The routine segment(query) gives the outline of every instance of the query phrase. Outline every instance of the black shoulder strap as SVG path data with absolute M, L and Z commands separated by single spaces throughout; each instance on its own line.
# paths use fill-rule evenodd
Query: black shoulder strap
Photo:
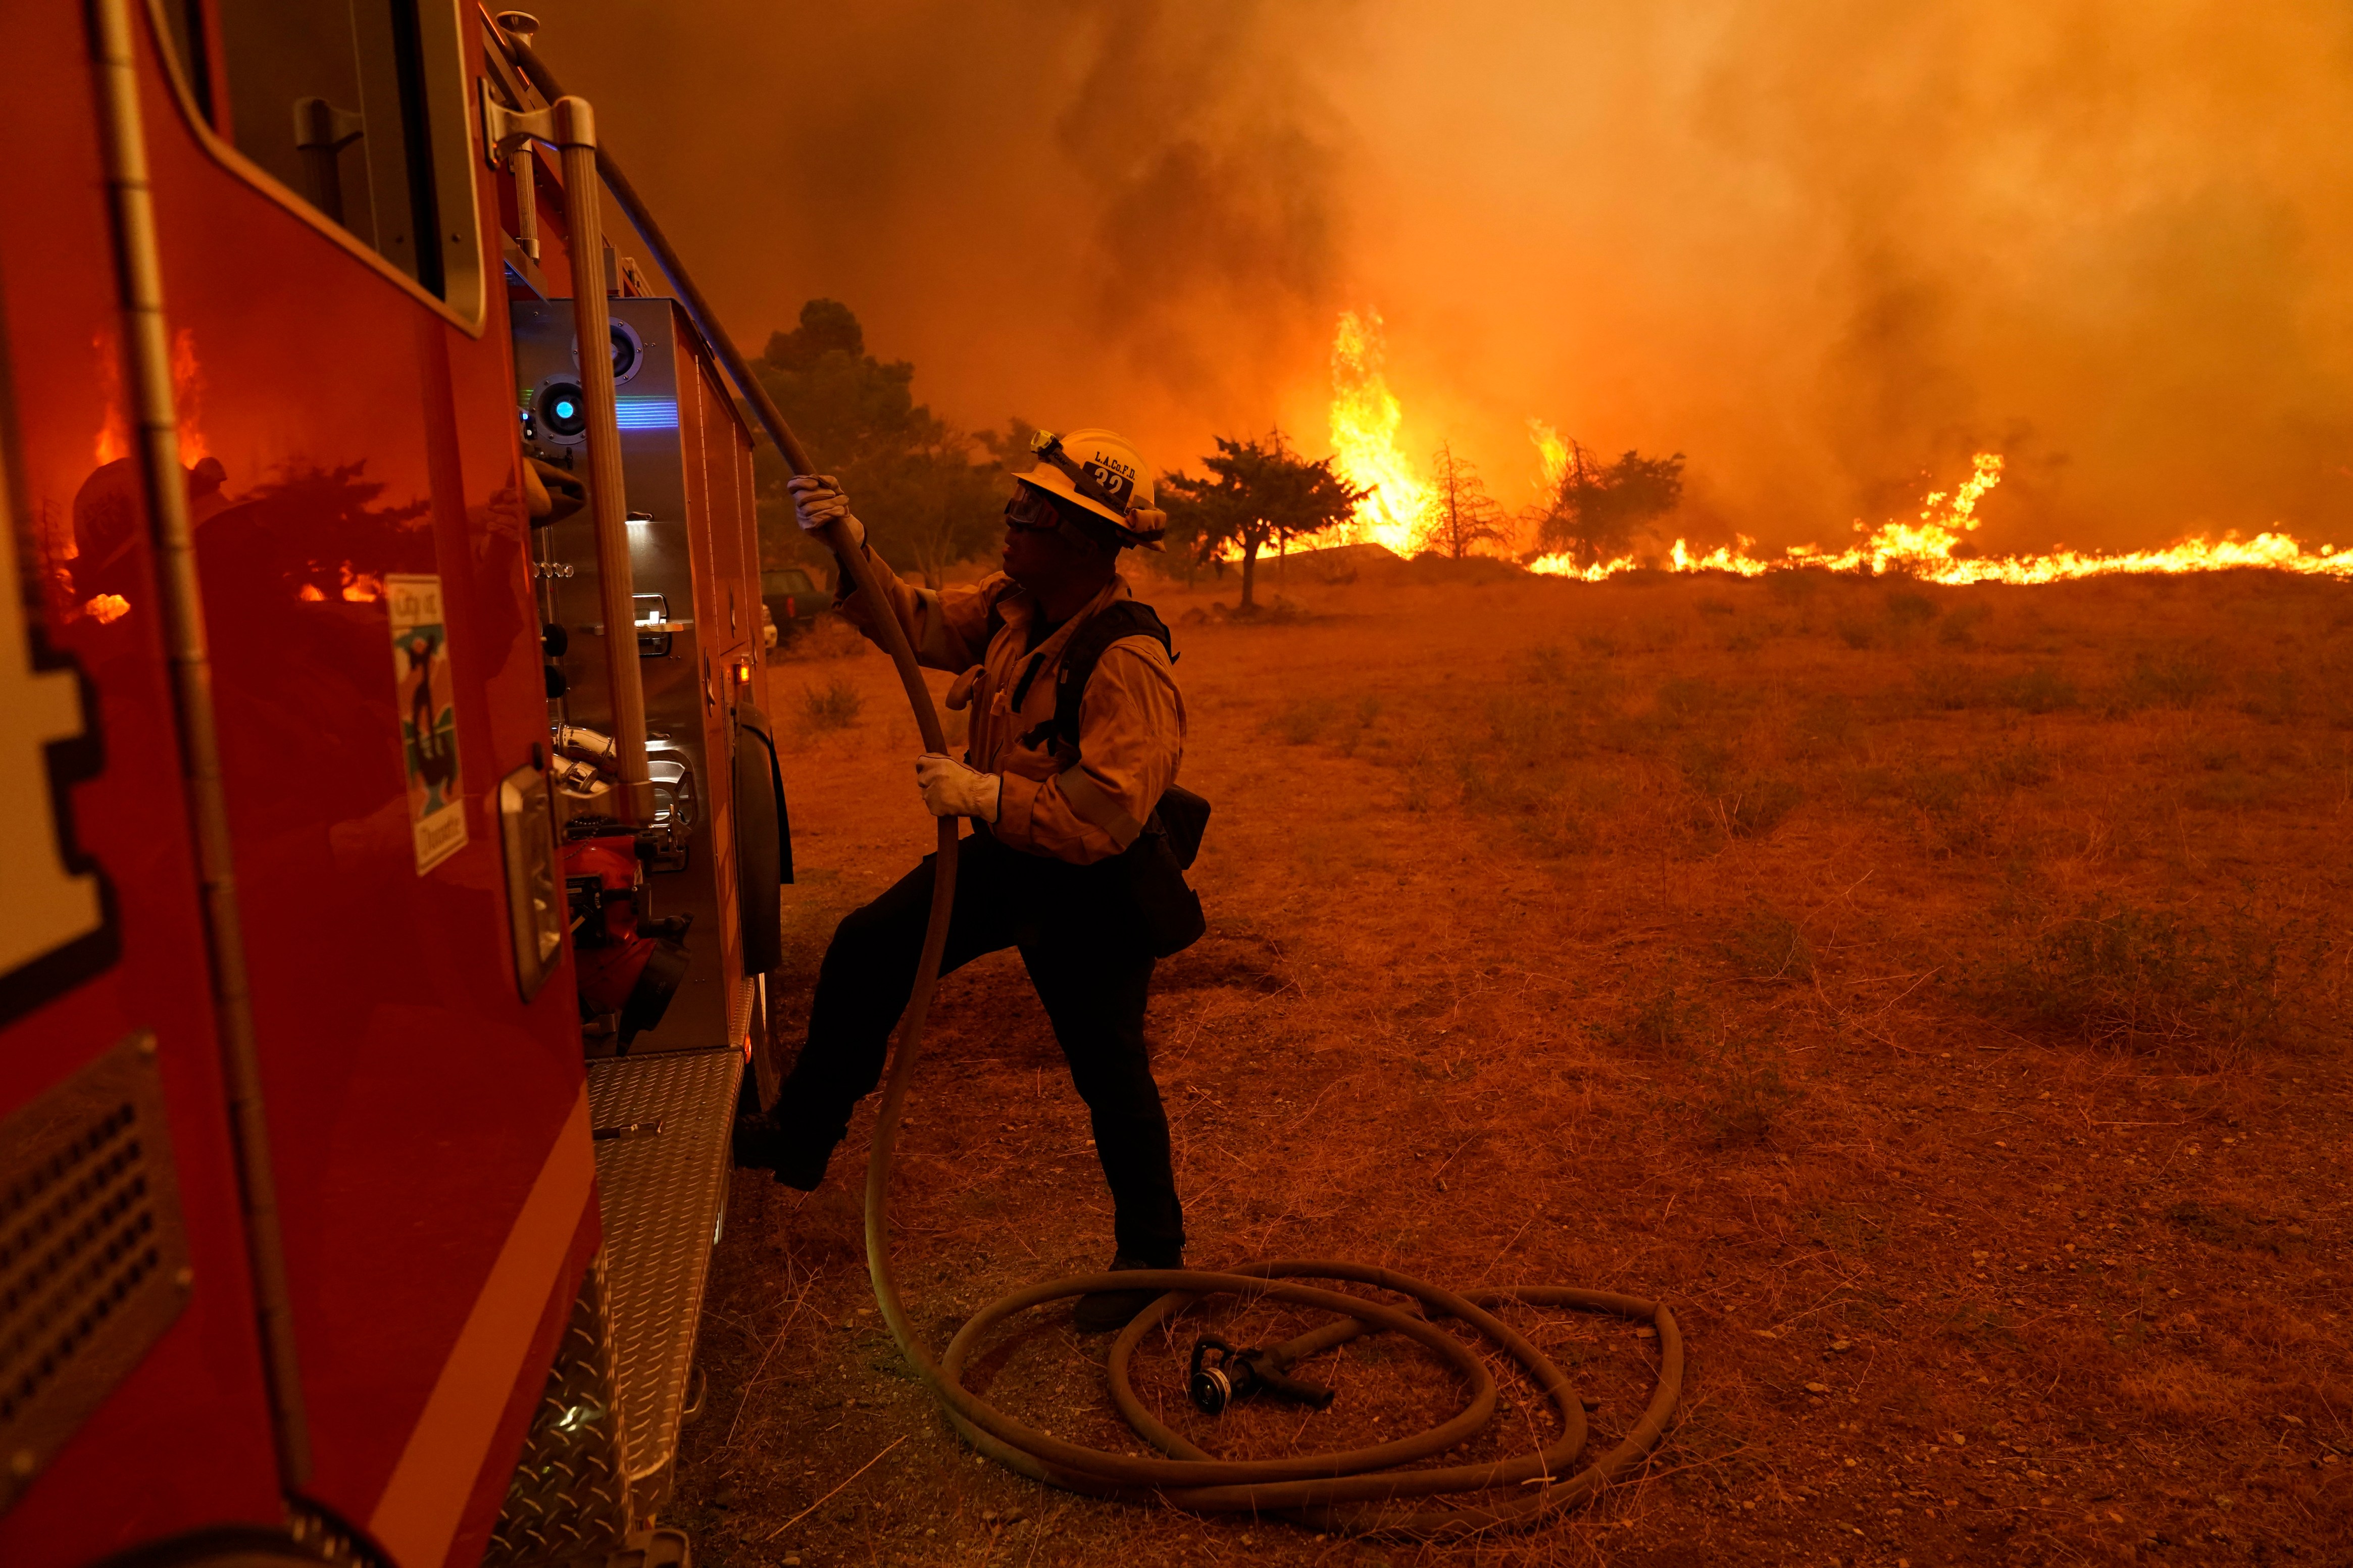
M 1079 748 L 1082 705 L 1085 688 L 1103 653 L 1113 643 L 1131 637 L 1148 635 L 1157 638 L 1173 661 L 1176 657 L 1171 634 L 1151 605 L 1132 599 L 1113 601 L 1076 629 L 1062 654 L 1057 685 L 1053 731 L 1072 752 Z

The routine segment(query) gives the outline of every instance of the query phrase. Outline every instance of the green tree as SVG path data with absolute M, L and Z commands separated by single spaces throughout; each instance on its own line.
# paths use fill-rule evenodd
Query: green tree
M 913 364 L 881 361 L 867 353 L 861 326 L 849 306 L 827 299 L 805 303 L 796 330 L 775 332 L 754 371 L 819 466 L 840 479 L 878 552 L 894 566 L 937 586 L 947 567 L 984 548 L 993 533 L 1003 494 L 1003 468 L 976 448 L 976 438 L 936 417 L 912 398 Z M 807 560 L 818 553 L 793 524 L 786 465 L 765 439 L 755 448 L 755 486 L 765 560 Z M 994 436 L 978 445 L 995 450 Z
M 1651 522 L 1673 510 L 1681 500 L 1684 455 L 1678 452 L 1663 458 L 1646 458 L 1630 449 L 1615 461 L 1605 465 L 1589 450 L 1572 441 L 1569 461 L 1551 499 L 1535 518 L 1538 551 L 1569 553 L 1583 567 L 1627 555 L 1635 532 L 1649 531 Z
M 1210 478 L 1196 480 L 1180 472 L 1164 475 L 1159 491 L 1162 509 L 1169 513 L 1171 535 L 1180 535 L 1200 560 L 1208 560 L 1229 542 L 1240 550 L 1242 561 L 1241 610 L 1253 611 L 1255 560 L 1262 548 L 1327 530 L 1346 520 L 1368 490 L 1354 489 L 1334 473 L 1330 458 L 1310 461 L 1294 454 L 1278 429 L 1262 441 L 1216 438 L 1218 453 L 1203 459 Z
M 1482 542 L 1505 542 L 1504 509 L 1487 492 L 1475 467 L 1451 452 L 1451 441 L 1442 444 L 1433 457 L 1425 522 L 1427 536 L 1453 560 L 1462 560 Z
M 984 552 L 999 534 L 1006 484 L 1003 469 L 996 461 L 974 462 L 971 438 L 943 425 L 925 438 L 911 444 L 882 478 L 870 506 L 875 516 L 890 521 L 892 537 L 888 548 L 903 551 L 929 587 L 941 587 L 949 566 Z M 861 521 L 869 502 L 860 501 Z

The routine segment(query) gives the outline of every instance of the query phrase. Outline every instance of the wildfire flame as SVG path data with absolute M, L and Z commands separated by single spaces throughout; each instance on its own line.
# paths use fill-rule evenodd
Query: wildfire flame
M 2061 551 L 2020 556 L 1954 556 L 1966 533 L 1978 529 L 1977 505 L 2000 480 L 2004 461 L 2000 454 L 1981 453 L 1973 458 L 1971 473 L 1955 491 L 1932 490 L 1924 498 L 1918 523 L 1890 521 L 1845 551 L 1831 553 L 1812 544 L 1791 547 L 1781 560 L 1760 559 L 1749 553 L 1755 542 L 1740 535 L 1736 545 L 1696 553 L 1679 537 L 1657 567 L 1678 573 L 1717 571 L 1753 578 L 1775 571 L 1809 567 L 1846 572 L 1902 572 L 1931 583 L 1957 585 L 1990 582 L 2027 585 L 2113 574 L 2165 574 L 2255 567 L 2308 574 L 2353 576 L 2353 550 L 2307 549 L 2288 533 L 2266 531 L 2246 541 L 2228 533 L 2218 541 L 2197 535 L 2160 549 L 2116 552 Z M 1597 582 L 1646 564 L 1632 555 L 1581 568 L 1567 555 L 1549 555 L 1530 563 L 1530 571 Z
M 1342 313 L 1331 356 L 1334 397 L 1328 417 L 1336 472 L 1352 486 L 1371 491 L 1357 503 L 1350 524 L 1335 531 L 1334 543 L 1376 542 L 1399 554 L 1411 554 L 1419 544 L 1428 504 L 1426 487 L 1395 441 L 1402 416 L 1399 403 L 1388 385 L 1384 371 L 1383 322 L 1377 311 Z
M 1547 499 L 1556 491 L 1567 468 L 1569 458 L 1569 447 L 1552 426 L 1532 416 L 1526 421 L 1529 438 L 1536 448 L 1540 462 L 1539 496 Z
M 2273 569 L 2304 574 L 2353 577 L 2353 549 L 2308 548 L 2286 531 L 2264 531 L 2252 538 L 2190 536 L 2160 549 L 2111 552 L 2068 550 L 2006 556 L 1955 553 L 1979 524 L 1978 506 L 2003 478 L 2004 458 L 1989 451 L 1974 456 L 1969 472 L 1953 490 L 1933 489 L 1923 500 L 1916 522 L 1893 519 L 1867 531 L 1860 542 L 1835 553 L 1812 543 L 1791 547 L 1780 557 L 1759 557 L 1749 536 L 1701 552 L 1678 537 L 1660 559 L 1632 554 L 1583 567 L 1567 552 L 1540 556 L 1526 563 L 1532 573 L 1595 582 L 1645 567 L 1681 573 L 1721 572 L 1750 578 L 1800 567 L 1866 573 L 1900 572 L 1936 584 L 2040 584 L 2112 574 L 2176 574 L 2247 568 Z M 1382 319 L 1371 311 L 1342 313 L 1331 354 L 1335 395 L 1329 417 L 1336 470 L 1352 484 L 1373 491 L 1359 503 L 1350 524 L 1317 542 L 1377 542 L 1402 555 L 1424 546 L 1429 489 L 1396 442 L 1402 407 L 1385 379 Z M 1538 456 L 1543 497 L 1555 493 L 1570 460 L 1571 447 L 1550 424 L 1531 416 L 1525 427 Z

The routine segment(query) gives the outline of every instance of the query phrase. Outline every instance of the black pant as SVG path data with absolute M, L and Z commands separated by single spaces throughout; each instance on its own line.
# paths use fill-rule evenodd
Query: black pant
M 961 839 L 953 914 L 942 964 L 943 974 L 988 952 L 1018 947 L 1091 1116 L 1097 1150 L 1114 1202 L 1116 1247 L 1121 1253 L 1156 1268 L 1176 1266 L 1185 1238 L 1174 1180 L 1166 1118 L 1150 1067 L 1142 1024 L 1154 959 L 1131 933 L 1132 921 L 1109 904 L 1102 868 L 1075 866 L 1007 848 L 981 831 Z M 845 1136 L 850 1110 L 879 1084 L 890 1034 L 910 999 L 928 915 L 935 856 L 930 857 L 878 899 L 843 919 L 821 963 L 805 1047 L 781 1091 L 776 1113 L 784 1133 L 797 1142 L 829 1149 Z

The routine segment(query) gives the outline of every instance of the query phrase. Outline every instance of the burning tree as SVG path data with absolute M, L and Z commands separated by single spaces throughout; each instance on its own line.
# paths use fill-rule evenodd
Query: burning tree
M 1448 441 L 1433 455 L 1431 479 L 1427 490 L 1425 536 L 1454 560 L 1465 559 L 1474 545 L 1482 542 L 1505 542 L 1504 510 L 1487 492 L 1474 465 L 1454 454 Z
M 1572 441 L 1554 494 L 1534 519 L 1539 552 L 1570 554 L 1579 566 L 1589 566 L 1629 554 L 1633 535 L 1674 509 L 1681 500 L 1684 455 L 1679 452 L 1663 458 L 1648 458 L 1630 449 L 1615 461 L 1605 465 L 1588 449 Z
M 1259 552 L 1271 542 L 1279 546 L 1293 538 L 1318 533 L 1347 521 L 1367 490 L 1352 487 L 1335 474 L 1331 458 L 1309 461 L 1293 453 L 1279 429 L 1263 441 L 1215 438 L 1219 452 L 1203 459 L 1211 478 L 1195 480 L 1180 471 L 1162 476 L 1159 504 L 1169 513 L 1171 534 L 1187 540 L 1200 560 L 1209 560 L 1229 543 L 1240 552 L 1242 564 L 1241 610 L 1254 610 L 1254 567 Z

